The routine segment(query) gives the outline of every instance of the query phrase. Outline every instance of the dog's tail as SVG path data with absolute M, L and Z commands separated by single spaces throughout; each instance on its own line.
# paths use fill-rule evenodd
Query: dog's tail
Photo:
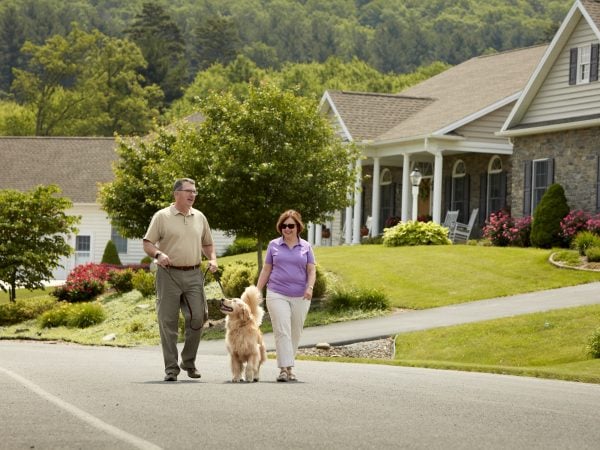
M 260 305 L 263 301 L 262 294 L 258 288 L 254 284 L 247 287 L 242 295 L 242 299 L 250 308 L 252 315 L 253 315 L 258 326 L 260 326 L 262 322 L 264 314 L 264 309 Z

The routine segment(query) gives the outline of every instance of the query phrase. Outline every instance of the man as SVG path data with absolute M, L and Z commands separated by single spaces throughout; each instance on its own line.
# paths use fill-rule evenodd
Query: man
M 173 188 L 174 204 L 155 213 L 143 240 L 144 252 L 156 260 L 158 267 L 156 275 L 157 312 L 165 369 L 164 381 L 176 381 L 181 368 L 192 378 L 200 378 L 195 362 L 204 322 L 206 304 L 203 287 L 203 276 L 200 266 L 203 253 L 208 259 L 211 272 L 217 271 L 216 253 L 208 221 L 202 212 L 192 207 L 197 195 L 194 179 L 184 178 L 176 180 Z M 181 309 L 185 319 L 185 341 L 181 354 L 181 365 L 178 364 L 178 351 L 177 346 L 179 313 Z

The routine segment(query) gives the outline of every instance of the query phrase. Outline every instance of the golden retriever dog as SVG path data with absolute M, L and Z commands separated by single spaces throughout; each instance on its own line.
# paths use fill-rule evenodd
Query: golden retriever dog
M 266 349 L 260 328 L 265 310 L 259 305 L 263 302 L 262 294 L 255 285 L 248 286 L 240 298 L 221 299 L 220 309 L 226 316 L 225 327 L 226 331 L 225 342 L 231 359 L 232 381 L 239 382 L 243 380 L 242 373 L 245 364 L 245 382 L 258 382 L 260 367 L 267 360 Z

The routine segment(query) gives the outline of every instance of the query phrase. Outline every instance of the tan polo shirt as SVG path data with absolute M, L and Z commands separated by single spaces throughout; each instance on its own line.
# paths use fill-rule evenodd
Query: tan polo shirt
M 213 244 L 212 234 L 207 220 L 203 213 L 193 208 L 185 215 L 179 211 L 172 205 L 155 213 L 143 239 L 151 242 L 159 248 L 159 250 L 167 254 L 173 266 L 191 266 L 200 264 L 202 260 L 202 246 Z

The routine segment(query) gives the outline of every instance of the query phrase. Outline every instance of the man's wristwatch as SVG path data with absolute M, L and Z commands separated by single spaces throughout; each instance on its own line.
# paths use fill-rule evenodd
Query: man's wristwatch
M 154 256 L 155 259 L 159 259 L 158 258 L 162 253 L 159 251 L 157 251 Z

